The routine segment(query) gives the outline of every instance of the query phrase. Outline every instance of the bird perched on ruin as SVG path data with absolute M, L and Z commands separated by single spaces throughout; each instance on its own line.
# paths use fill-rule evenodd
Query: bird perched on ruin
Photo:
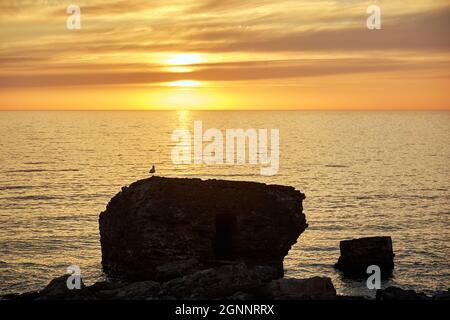
M 152 165 L 151 169 L 150 169 L 149 173 L 153 175 L 154 173 L 155 175 L 156 170 L 155 165 Z

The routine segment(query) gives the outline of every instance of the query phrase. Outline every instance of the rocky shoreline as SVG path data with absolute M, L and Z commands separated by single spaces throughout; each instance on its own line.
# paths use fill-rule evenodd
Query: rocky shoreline
M 283 260 L 292 246 L 308 227 L 302 203 L 306 196 L 292 187 L 249 182 L 151 177 L 133 183 L 113 197 L 99 217 L 103 269 L 110 279 L 86 287 L 78 275 L 66 275 L 53 279 L 42 291 L 4 295 L 0 300 L 265 300 L 365 300 L 371 298 L 338 295 L 330 277 L 316 277 L 305 279 L 284 278 Z M 376 266 L 380 271 L 380 277 L 390 277 L 394 268 L 394 255 L 391 237 L 383 236 L 340 241 L 341 256 L 335 266 L 348 278 L 366 276 L 367 266 Z M 390 287 L 376 292 L 376 300 L 450 300 L 450 290 L 429 295 L 395 287 Z M 71 285 L 75 278 L 77 285 Z
M 67 282 L 70 276 L 66 275 L 54 279 L 41 291 L 29 292 L 21 294 L 12 294 L 1 296 L 0 300 L 20 301 L 65 300 L 154 300 L 158 301 L 185 300 L 193 301 L 200 300 L 227 300 L 234 301 L 267 300 L 275 301 L 280 300 L 373 300 L 385 301 L 406 300 L 450 300 L 450 290 L 429 295 L 395 287 L 391 287 L 377 291 L 375 299 L 361 296 L 346 296 L 338 295 L 330 278 L 324 277 L 316 277 L 305 279 L 292 279 L 282 278 L 274 280 L 269 280 L 275 271 L 267 267 L 255 267 L 251 269 L 244 264 L 230 264 L 214 268 L 210 268 L 164 282 L 159 282 L 150 280 L 145 281 L 114 280 L 98 282 L 90 286 L 85 286 L 82 281 L 80 289 L 68 289 Z

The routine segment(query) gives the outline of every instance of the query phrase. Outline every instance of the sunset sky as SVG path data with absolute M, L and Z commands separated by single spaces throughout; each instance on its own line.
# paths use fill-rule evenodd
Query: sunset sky
M 0 2 L 0 109 L 224 109 L 450 109 L 450 4 L 448 0 L 331 1 L 319 0 L 137 0 L 131 1 L 105 0 L 17 0 Z M 382 10 L 382 30 L 367 30 L 367 6 L 378 4 Z M 67 30 L 67 7 L 72 4 L 81 6 L 81 30 Z

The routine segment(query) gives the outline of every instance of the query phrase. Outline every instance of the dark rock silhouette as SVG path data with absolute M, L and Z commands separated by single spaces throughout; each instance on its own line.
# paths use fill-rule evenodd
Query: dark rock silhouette
M 178 299 L 209 299 L 222 298 L 232 296 L 238 292 L 242 292 L 256 296 L 261 294 L 263 289 L 263 282 L 259 274 L 252 269 L 247 268 L 243 263 L 235 265 L 231 264 L 199 271 L 183 277 L 171 280 L 163 284 L 161 288 L 163 295 L 175 297 Z
M 426 294 L 421 292 L 417 292 L 413 290 L 406 290 L 401 288 L 395 287 L 387 287 L 389 288 L 377 290 L 376 295 L 376 299 L 384 301 L 403 300 L 403 301 L 408 300 L 415 300 L 413 301 L 422 300 L 429 300 L 450 301 L 450 289 L 447 289 L 447 291 L 441 291 L 435 292 L 431 294 Z
M 269 296 L 273 299 L 278 300 L 331 300 L 337 297 L 335 288 L 330 278 L 326 277 L 312 277 L 314 278 L 302 279 L 284 279 L 273 280 L 268 287 Z
M 380 301 L 387 301 L 400 300 L 404 301 L 409 300 L 431 300 L 432 298 L 427 296 L 423 293 L 418 293 L 413 290 L 406 290 L 396 287 L 387 287 L 389 288 L 377 290 L 376 295 L 376 299 Z
M 210 299 L 244 300 L 257 299 L 298 299 L 302 300 L 319 299 L 336 299 L 336 292 L 330 279 L 317 277 L 309 279 L 280 279 L 267 282 L 265 278 L 267 270 L 272 267 L 249 268 L 243 263 L 236 263 L 203 270 L 162 283 L 151 281 L 143 281 L 131 282 L 120 280 L 98 282 L 90 286 L 69 290 L 66 286 L 67 275 L 54 279 L 41 291 L 18 295 L 7 295 L 0 298 L 6 300 L 175 300 L 180 299 L 187 300 Z
M 367 237 L 369 238 L 364 238 L 340 241 L 340 252 L 341 254 L 338 261 L 335 265 L 335 267 L 343 272 L 346 277 L 367 277 L 367 267 L 373 265 L 380 267 L 382 278 L 390 277 L 394 268 L 394 256 L 391 237 Z
M 36 299 L 39 300 L 84 300 L 92 298 L 88 289 L 87 291 L 83 282 L 80 277 L 81 285 L 79 289 L 70 290 L 67 286 L 67 281 L 70 275 L 65 275 L 51 280 L 49 284 L 41 291 L 39 293 Z
M 83 286 L 79 289 L 68 290 L 66 286 L 67 275 L 53 279 L 42 291 L 0 296 L 0 300 L 27 301 L 36 300 L 172 300 L 222 299 L 227 300 L 252 300 L 256 299 L 267 300 L 365 300 L 370 298 L 365 297 L 336 295 L 336 291 L 329 277 L 316 277 L 305 279 L 279 279 L 268 282 L 263 281 L 265 271 L 262 269 L 248 268 L 244 263 L 227 265 L 198 271 L 192 274 L 188 275 L 162 283 L 151 281 L 143 281 L 131 282 L 124 280 L 102 281 L 89 286 Z M 376 299 L 385 301 L 396 300 L 450 300 L 450 291 L 438 292 L 428 295 L 410 290 L 405 290 L 395 287 L 391 287 L 377 291 Z
M 152 297 L 158 294 L 160 290 L 160 285 L 158 282 L 150 281 L 144 281 L 140 282 L 135 282 L 111 291 L 109 293 L 114 299 L 121 300 L 144 300 L 149 297 Z M 104 292 L 103 293 L 107 297 L 108 292 Z
M 302 211 L 302 201 L 305 195 L 291 187 L 249 182 L 154 177 L 135 182 L 112 198 L 106 209 L 100 216 L 100 228 L 102 255 L 102 264 L 106 273 L 144 280 L 152 280 L 165 281 L 200 270 L 223 264 L 241 262 L 250 266 L 271 266 L 275 271 L 270 277 L 278 278 L 283 276 L 283 259 L 299 236 L 307 227 L 306 218 Z

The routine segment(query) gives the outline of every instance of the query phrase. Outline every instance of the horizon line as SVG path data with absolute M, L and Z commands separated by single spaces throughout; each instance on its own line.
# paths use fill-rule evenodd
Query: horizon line
M 15 111 L 21 112 L 44 111 L 48 112 L 53 111 L 57 112 L 59 111 L 78 112 L 85 111 L 89 112 L 112 111 L 117 111 L 119 112 L 134 111 L 132 112 L 141 111 L 145 112 L 150 111 L 216 111 L 284 111 L 450 111 L 450 107 L 446 108 L 432 108 L 428 109 L 420 108 L 382 108 L 378 109 L 374 108 L 358 108 L 354 109 L 338 108 L 326 108 L 296 109 L 278 109 L 274 108 L 264 109 L 181 109 L 164 109 L 160 108 L 156 109 L 0 109 L 0 111 L 8 112 Z

